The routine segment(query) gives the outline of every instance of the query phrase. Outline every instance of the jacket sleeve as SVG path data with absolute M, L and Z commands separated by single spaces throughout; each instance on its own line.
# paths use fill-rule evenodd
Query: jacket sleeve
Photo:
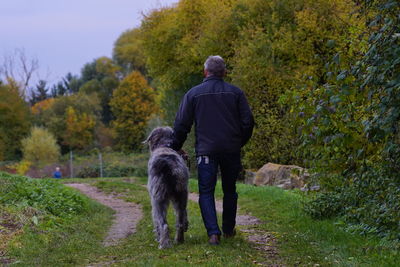
M 171 148 L 177 151 L 181 149 L 187 137 L 187 135 L 190 131 L 193 123 L 194 117 L 193 107 L 191 98 L 186 94 L 183 98 L 176 116 L 174 124 L 174 132 L 173 141 L 171 145 Z
M 242 91 L 239 97 L 239 110 L 240 118 L 242 133 L 242 143 L 241 145 L 243 146 L 248 142 L 252 135 L 254 126 L 254 120 L 252 112 L 250 108 L 247 100 L 243 92 Z

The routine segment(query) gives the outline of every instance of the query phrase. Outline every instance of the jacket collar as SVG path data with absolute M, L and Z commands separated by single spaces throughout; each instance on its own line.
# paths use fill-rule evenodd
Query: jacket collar
M 214 76 L 210 76 L 205 78 L 204 77 L 203 82 L 205 82 L 211 80 L 223 80 L 223 78 L 222 77 Z

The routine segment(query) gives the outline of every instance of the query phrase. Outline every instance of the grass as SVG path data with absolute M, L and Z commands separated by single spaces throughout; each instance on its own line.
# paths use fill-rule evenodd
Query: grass
M 189 203 L 189 212 L 190 230 L 186 235 L 185 243 L 166 250 L 158 250 L 158 245 L 154 240 L 153 227 L 150 214 L 151 210 L 147 191 L 140 182 L 128 184 L 122 181 L 115 181 L 111 182 L 101 181 L 94 184 L 105 192 L 119 192 L 125 195 L 124 199 L 138 203 L 142 205 L 144 216 L 137 229 L 137 233 L 129 238 L 122 244 L 113 248 L 98 256 L 97 261 L 112 262 L 119 266 L 186 266 L 189 264 L 205 266 L 248 266 L 253 265 L 253 261 L 262 261 L 261 255 L 254 251 L 242 236 L 235 239 L 223 242 L 221 246 L 216 247 L 212 247 L 207 244 L 207 237 L 197 204 L 192 202 Z M 174 233 L 174 215 L 169 211 L 168 220 L 172 230 L 171 237 Z
M 397 250 L 384 244 L 381 240 L 372 236 L 363 236 L 348 233 L 331 220 L 315 221 L 302 211 L 302 203 L 305 197 L 301 192 L 291 191 L 286 191 L 273 187 L 255 187 L 238 183 L 239 201 L 241 211 L 259 217 L 264 223 L 258 227 L 272 233 L 276 236 L 279 242 L 279 250 L 284 263 L 290 266 L 313 266 L 317 263 L 321 266 L 396 266 L 400 260 L 400 256 Z M 207 239 L 197 204 L 190 201 L 189 208 L 189 219 L 191 224 L 186 244 L 164 251 L 160 251 L 156 248 L 157 244 L 152 240 L 152 226 L 150 218 L 150 208 L 147 193 L 142 185 L 146 183 L 146 178 L 137 178 L 135 184 L 128 184 L 119 179 L 95 182 L 96 186 L 107 192 L 116 192 L 125 193 L 125 200 L 141 203 L 144 209 L 145 217 L 139 227 L 137 234 L 129 239 L 125 244 L 110 253 L 101 256 L 106 260 L 116 256 L 116 265 L 127 266 L 133 264 L 140 265 L 163 266 L 167 264 L 178 266 L 189 264 L 198 264 L 207 266 L 238 265 L 251 265 L 255 262 L 265 262 L 262 254 L 252 248 L 244 239 L 243 234 L 231 241 L 224 242 L 220 247 L 214 248 L 206 244 Z M 197 181 L 193 179 L 190 183 L 190 188 L 192 192 L 197 192 Z M 220 184 L 217 185 L 216 197 L 222 198 Z M 130 255 L 130 249 L 139 252 L 137 256 Z M 171 226 L 173 224 L 174 217 L 170 213 L 169 220 Z
M 0 264 L 13 262 L 13 266 L 72 266 L 81 264 L 89 253 L 102 247 L 101 243 L 107 230 L 111 223 L 112 214 L 111 210 L 64 186 L 53 180 L 47 179 L 30 179 L 22 176 L 0 173 L 0 236 L 2 240 L 0 258 Z
M 111 210 L 93 201 L 88 200 L 88 211 L 73 218 L 69 222 L 52 229 L 44 230 L 39 228 L 29 229 L 21 236 L 14 240 L 10 245 L 9 257 L 16 259 L 13 266 L 79 266 L 83 264 L 87 258 L 96 253 L 103 248 L 102 241 L 111 223 L 112 214 Z
M 219 247 L 208 246 L 206 234 L 197 203 L 189 202 L 189 214 L 190 228 L 187 234 L 185 243 L 166 250 L 159 250 L 152 231 L 151 210 L 147 190 L 143 186 L 146 182 L 146 178 L 136 178 L 129 181 L 118 178 L 108 178 L 104 179 L 66 179 L 61 182 L 88 182 L 106 192 L 117 192 L 122 194 L 125 200 L 141 204 L 145 216 L 137 227 L 137 233 L 129 237 L 117 246 L 111 247 L 101 247 L 101 241 L 110 222 L 110 210 L 89 200 L 89 208 L 87 213 L 76 216 L 70 223 L 51 231 L 29 231 L 13 241 L 11 253 L 13 257 L 20 261 L 17 265 L 64 266 L 85 266 L 89 264 L 100 263 L 117 266 L 185 266 L 190 265 L 213 266 L 249 266 L 258 263 L 269 263 L 261 252 L 255 249 L 245 240 L 245 236 L 241 233 L 233 239 L 223 241 Z M 381 240 L 371 236 L 362 236 L 346 232 L 332 220 L 315 221 L 302 211 L 302 201 L 307 200 L 301 192 L 287 191 L 272 187 L 256 187 L 242 184 L 238 184 L 240 210 L 260 218 L 264 223 L 257 227 L 275 235 L 278 241 L 279 252 L 283 264 L 290 266 L 398 266 L 400 255 L 398 251 Z M 174 215 L 171 209 L 168 216 L 173 236 Z M 197 180 L 190 180 L 190 190 L 197 192 Z M 219 182 L 215 193 L 219 199 L 222 195 Z
M 316 221 L 303 212 L 302 204 L 306 199 L 302 192 L 296 191 L 287 191 L 273 187 L 258 187 L 241 184 L 238 184 L 239 202 L 242 211 L 249 213 L 257 217 L 266 222 L 261 227 L 268 231 L 274 232 L 279 241 L 280 254 L 285 260 L 288 265 L 311 266 L 318 263 L 322 266 L 397 266 L 400 261 L 400 252 L 395 247 L 389 246 L 374 236 L 362 236 L 344 231 L 334 220 L 324 220 Z M 195 180 L 191 180 L 191 189 L 196 191 L 197 185 Z M 217 191 L 217 196 L 222 197 L 220 187 Z

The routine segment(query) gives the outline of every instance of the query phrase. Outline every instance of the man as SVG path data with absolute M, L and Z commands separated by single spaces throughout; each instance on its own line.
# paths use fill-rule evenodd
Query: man
M 170 147 L 179 151 L 185 141 L 193 123 L 195 123 L 196 146 L 195 144 L 198 166 L 199 202 L 202 216 L 209 238 L 209 244 L 218 245 L 220 240 L 221 231 L 218 225 L 215 204 L 214 193 L 217 180 L 218 167 L 220 167 L 223 193 L 223 215 L 222 230 L 226 238 L 234 236 L 237 205 L 236 181 L 242 168 L 240 154 L 241 147 L 245 145 L 251 136 L 254 124 L 253 116 L 245 96 L 239 88 L 227 83 L 223 79 L 226 73 L 225 61 L 219 56 L 209 56 L 204 65 L 204 81 L 187 92 L 184 96 L 176 116 L 174 127 L 174 140 Z

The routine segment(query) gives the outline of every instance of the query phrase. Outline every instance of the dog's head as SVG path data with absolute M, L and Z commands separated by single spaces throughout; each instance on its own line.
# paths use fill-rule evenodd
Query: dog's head
M 157 127 L 151 132 L 147 138 L 143 143 L 148 144 L 150 149 L 150 151 L 152 151 L 160 147 L 167 147 L 172 143 L 173 139 L 173 131 L 171 127 Z

